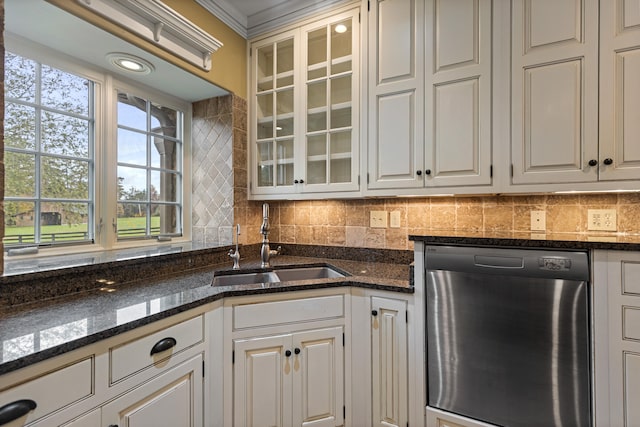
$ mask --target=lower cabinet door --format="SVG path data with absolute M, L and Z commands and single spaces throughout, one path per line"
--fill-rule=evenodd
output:
M 272 426 L 283 427 L 291 425 L 291 381 L 293 352 L 290 348 L 291 337 L 289 334 L 259 338 L 239 339 L 234 341 L 234 365 L 233 369 L 234 395 L 233 426 Z
M 233 426 L 268 427 L 308 426 L 319 427 L 344 425 L 344 364 L 343 327 L 328 328 L 273 336 L 234 340 L 234 358 L 233 377 L 234 387 Z
M 292 335 L 293 345 L 293 426 L 331 427 L 344 425 L 344 366 L 343 327 L 338 327 L 296 333 Z
M 166 426 L 179 427 L 203 427 L 203 389 L 202 354 L 198 355 L 143 384 L 131 390 L 122 396 L 102 407 L 102 425 L 107 426 L 150 427 Z
M 372 407 L 373 413 L 373 426 L 386 427 L 398 426 L 403 427 L 407 425 L 408 419 L 408 381 L 407 326 L 406 317 L 407 305 L 406 301 L 376 297 L 372 297 L 371 301 L 372 311 L 372 375 L 373 397 Z

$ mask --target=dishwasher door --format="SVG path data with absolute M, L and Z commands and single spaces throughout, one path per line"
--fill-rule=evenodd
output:
M 431 252 L 427 251 L 426 324 L 428 405 L 437 408 L 493 424 L 512 427 L 591 426 L 589 302 L 588 291 L 588 258 L 586 253 L 448 247 L 436 247 Z

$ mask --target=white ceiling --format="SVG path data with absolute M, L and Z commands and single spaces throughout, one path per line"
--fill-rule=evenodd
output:
M 13 34 L 85 62 L 101 69 L 105 69 L 114 74 L 118 74 L 187 101 L 191 102 L 227 94 L 228 92 L 195 75 L 188 72 L 124 41 L 42 0 L 5 0 L 5 22 L 7 34 L 7 49 L 11 48 L 10 44 Z M 145 59 L 154 65 L 155 71 L 149 75 L 139 76 L 119 70 L 107 62 L 105 55 L 110 52 L 126 52 Z
M 249 39 L 286 24 L 342 3 L 347 3 L 353 0 L 195 0 L 201 5 L 245 38 Z

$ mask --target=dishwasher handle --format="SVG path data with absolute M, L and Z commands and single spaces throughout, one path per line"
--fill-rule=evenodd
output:
M 492 256 L 474 255 L 474 265 L 480 267 L 502 269 L 524 269 L 524 259 L 521 257 L 495 256 Z

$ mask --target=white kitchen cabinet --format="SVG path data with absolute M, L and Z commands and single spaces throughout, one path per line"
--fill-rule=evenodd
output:
M 596 331 L 595 336 L 595 372 L 596 414 L 600 425 L 620 427 L 640 425 L 640 409 L 637 403 L 640 399 L 640 254 L 636 252 L 618 251 L 597 251 L 595 266 L 596 279 L 604 279 L 601 283 L 595 283 L 594 309 Z
M 251 162 L 250 194 L 255 195 L 287 195 L 313 193 L 352 192 L 358 189 L 360 123 L 359 119 L 360 81 L 360 27 L 357 8 L 342 11 L 269 37 L 251 42 L 250 89 L 250 132 Z
M 408 386 L 407 301 L 393 299 L 385 297 L 371 297 L 371 330 L 372 396 L 373 426 L 386 427 L 396 426 L 403 427 L 408 424 Z
M 343 409 L 344 404 L 343 327 L 327 328 L 282 335 L 234 340 L 235 358 L 234 369 L 234 425 L 271 426 L 338 426 L 344 424 Z
M 637 143 L 640 132 L 639 110 L 640 80 L 636 77 L 640 72 L 640 14 L 636 2 L 603 0 L 526 2 L 519 0 L 512 2 L 511 124 L 512 136 L 511 159 L 512 168 L 511 191 L 538 190 L 537 184 L 587 183 L 570 189 L 616 189 L 605 181 L 637 180 L 640 175 L 640 149 Z
M 514 184 L 576 182 L 593 181 L 597 179 L 597 167 L 590 167 L 588 161 L 598 159 L 598 100 L 598 1 L 545 1 L 527 2 L 520 0 L 512 2 L 512 159 Z
M 153 379 L 129 391 L 124 395 L 102 407 L 102 424 L 135 427 L 178 426 L 189 427 L 203 427 L 203 355 L 199 354 L 185 362 L 159 375 Z
M 348 343 L 345 339 L 346 319 L 348 315 L 349 294 L 332 290 L 281 294 L 259 297 L 238 297 L 225 301 L 225 352 L 231 356 L 225 363 L 227 391 L 234 397 L 227 402 L 225 413 L 225 425 L 283 426 L 340 426 L 345 424 L 345 407 L 349 384 L 345 378 Z
M 416 189 L 428 189 L 421 194 L 429 194 L 429 188 L 468 188 L 476 186 L 489 187 L 492 182 L 491 149 L 492 127 L 492 66 L 491 43 L 492 2 L 488 0 L 447 2 L 434 0 L 420 1 L 400 0 L 371 1 L 369 33 L 369 114 L 368 175 L 367 188 L 371 194 L 389 194 L 385 189 L 412 189 L 406 194 L 415 194 Z
M 37 406 L 17 420 L 6 425 L 13 427 L 23 426 L 42 427 L 79 427 L 104 425 L 155 426 L 161 425 L 204 426 L 203 400 L 205 395 L 203 385 L 204 323 L 203 316 L 187 312 L 136 329 L 2 376 L 0 387 L 0 407 L 24 399 L 32 400 Z
M 640 7 L 637 1 L 627 0 L 614 1 L 601 0 L 600 7 L 600 122 L 599 180 L 637 180 L 640 176 L 640 17 Z

